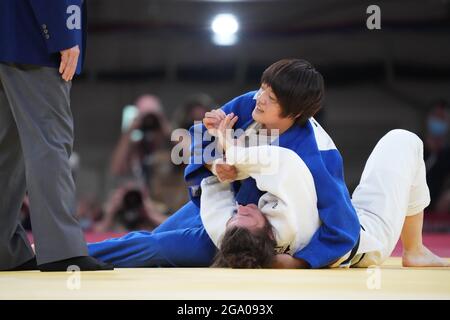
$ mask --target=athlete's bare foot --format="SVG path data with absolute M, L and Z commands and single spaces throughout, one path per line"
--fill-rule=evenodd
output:
M 422 245 L 422 246 L 415 250 L 403 251 L 402 262 L 403 267 L 449 267 L 450 265 L 445 259 L 441 258 L 433 253 L 429 249 Z

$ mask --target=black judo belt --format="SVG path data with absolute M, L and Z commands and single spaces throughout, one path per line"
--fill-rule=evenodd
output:
M 349 264 L 351 261 L 355 256 L 359 248 L 360 242 L 360 236 L 359 234 L 358 239 L 353 249 L 351 250 L 350 255 L 347 259 L 340 264 L 341 265 Z M 362 254 L 362 255 L 358 262 L 357 263 L 361 261 L 365 254 Z M 361 229 L 365 231 L 364 227 L 361 224 Z

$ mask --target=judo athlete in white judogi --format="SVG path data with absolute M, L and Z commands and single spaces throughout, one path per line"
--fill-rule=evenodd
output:
M 390 255 L 401 235 L 404 247 L 403 266 L 444 266 L 448 264 L 423 246 L 421 235 L 423 212 L 430 202 L 429 191 L 426 183 L 422 141 L 413 133 L 403 130 L 393 130 L 384 136 L 378 143 L 367 161 L 361 180 L 352 197 L 352 203 L 358 215 L 361 225 L 359 244 L 351 251 L 330 265 L 330 267 L 365 267 L 382 264 Z M 256 180 L 257 188 L 266 192 L 259 200 L 258 208 L 270 225 L 272 234 L 276 244 L 275 251 L 276 255 L 273 263 L 262 267 L 279 267 L 284 268 L 299 267 L 292 255 L 307 245 L 321 223 L 317 206 L 316 186 L 310 171 L 298 154 L 286 148 L 268 145 L 249 147 L 235 146 L 234 142 L 227 142 L 226 163 L 233 165 L 238 169 L 240 179 L 251 177 Z M 215 175 L 202 180 L 201 216 L 205 229 L 216 246 L 220 249 L 224 235 L 239 212 L 230 183 L 220 182 Z M 249 248 L 242 248 L 243 256 Z

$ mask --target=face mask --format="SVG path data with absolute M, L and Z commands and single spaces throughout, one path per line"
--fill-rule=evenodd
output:
M 444 136 L 447 132 L 448 128 L 448 124 L 444 121 L 432 118 L 428 120 L 428 130 L 430 133 L 432 135 L 436 137 L 440 137 Z

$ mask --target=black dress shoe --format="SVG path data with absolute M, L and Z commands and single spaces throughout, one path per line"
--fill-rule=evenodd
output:
M 88 256 L 78 256 L 80 257 L 75 257 L 63 260 L 53 262 L 39 265 L 38 267 L 40 271 L 46 272 L 59 271 L 68 271 L 70 266 L 74 266 L 81 271 L 89 271 L 108 270 L 112 270 L 115 268 L 111 265 L 100 261 L 92 257 Z
M 36 259 L 35 257 L 18 266 L 11 269 L 6 270 L 8 271 L 19 271 L 34 270 L 38 270 Z

